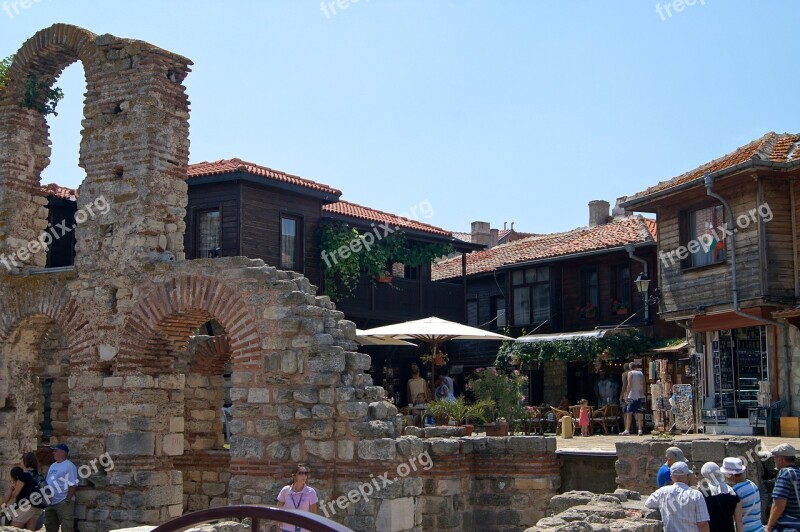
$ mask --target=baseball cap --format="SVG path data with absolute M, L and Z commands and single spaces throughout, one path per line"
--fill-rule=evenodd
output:
M 745 472 L 745 466 L 740 458 L 730 457 L 724 458 L 722 467 L 720 469 L 721 472 L 727 475 L 736 475 Z
M 672 446 L 666 449 L 665 453 L 665 457 L 672 458 L 677 461 L 682 462 L 686 462 L 686 460 L 682 450 L 680 448 Z
M 688 475 L 690 471 L 688 466 L 684 461 L 680 461 L 673 463 L 670 467 L 670 473 L 680 475 Z
M 69 447 L 65 444 L 61 443 L 50 447 L 51 450 L 61 450 L 67 453 L 69 453 Z
M 774 456 L 795 457 L 797 453 L 795 447 L 788 443 L 784 443 L 777 446 L 770 451 L 771 455 Z

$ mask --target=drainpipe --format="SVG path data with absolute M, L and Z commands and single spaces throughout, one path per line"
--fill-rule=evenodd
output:
M 733 311 L 737 315 L 766 324 L 772 325 L 783 329 L 784 343 L 784 361 L 786 372 L 786 378 L 784 384 L 784 394 L 790 414 L 792 410 L 791 389 L 790 381 L 791 377 L 791 363 L 789 343 L 789 326 L 788 322 L 782 322 L 745 313 L 739 307 L 738 292 L 736 272 L 736 243 L 735 236 L 732 232 L 734 228 L 734 218 L 732 209 L 729 204 L 723 197 L 712 190 L 714 183 L 714 176 L 710 173 L 704 173 L 704 181 L 707 191 L 707 195 L 717 199 L 724 207 L 727 213 L 730 224 L 729 234 L 731 234 L 730 240 L 731 246 L 731 270 L 733 305 Z M 777 368 L 775 370 L 777 374 Z
M 648 265 L 647 261 L 638 257 L 634 256 L 634 250 L 635 248 L 633 244 L 626 244 L 625 248 L 629 255 L 631 259 L 641 263 L 643 266 L 643 272 L 649 277 L 648 269 Z M 645 324 L 649 324 L 649 305 L 647 301 L 649 299 L 649 295 L 643 300 L 644 304 L 644 318 Z

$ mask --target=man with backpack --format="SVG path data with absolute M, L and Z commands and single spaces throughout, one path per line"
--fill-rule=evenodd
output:
M 78 482 L 77 467 L 67 459 L 69 449 L 66 444 L 61 443 L 51 447 L 55 461 L 50 467 L 46 476 L 47 483 L 53 493 L 49 505 L 45 510 L 45 526 L 46 532 L 58 532 L 59 526 L 62 532 L 74 532 L 74 516 L 75 498 Z
M 800 470 L 796 464 L 796 450 L 791 444 L 782 444 L 772 449 L 771 453 L 774 458 L 776 466 L 779 470 L 772 495 L 773 503 L 766 529 L 767 532 L 793 530 L 800 530 Z

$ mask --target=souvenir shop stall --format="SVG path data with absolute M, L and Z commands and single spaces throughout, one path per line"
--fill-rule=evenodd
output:
M 683 342 L 674 346 L 650 350 L 644 357 L 643 364 L 647 386 L 648 404 L 652 412 L 645 417 L 653 426 L 654 432 L 683 432 L 696 431 L 695 411 L 693 387 L 696 387 L 697 364 L 693 357 L 689 356 L 687 343 Z

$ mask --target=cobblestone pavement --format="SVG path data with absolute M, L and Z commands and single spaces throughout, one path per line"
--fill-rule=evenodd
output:
M 615 443 L 619 441 L 642 441 L 647 438 L 655 438 L 655 436 L 642 436 L 596 435 L 595 436 L 583 437 L 579 436 L 568 439 L 557 436 L 557 450 L 562 451 L 597 452 L 615 452 Z M 782 443 L 791 443 L 795 448 L 800 449 L 800 438 L 790 438 L 755 436 L 762 440 L 762 444 L 766 449 L 770 449 Z M 738 436 L 724 435 L 685 434 L 677 436 L 671 441 L 684 441 L 697 438 L 706 438 L 715 439 L 734 438 Z

